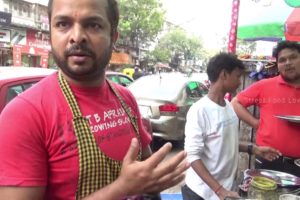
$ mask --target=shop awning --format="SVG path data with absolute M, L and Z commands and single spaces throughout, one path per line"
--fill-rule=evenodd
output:
M 114 64 L 118 65 L 125 64 L 132 64 L 132 60 L 130 55 L 126 53 L 123 53 L 113 52 L 112 55 L 110 62 L 110 64 Z

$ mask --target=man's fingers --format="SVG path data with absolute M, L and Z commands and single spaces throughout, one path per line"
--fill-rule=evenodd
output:
M 262 151 L 264 151 L 264 153 L 272 153 L 277 155 L 280 156 L 282 155 L 280 151 L 274 148 L 265 146 L 266 147 L 262 147 Z
M 164 145 L 159 150 L 152 154 L 152 156 L 148 158 L 145 162 L 147 162 L 147 164 L 151 169 L 156 168 L 159 163 L 161 163 L 161 162 L 171 150 L 172 148 L 172 144 L 168 142 Z
M 175 185 L 179 183 L 184 179 L 186 170 L 190 165 L 186 162 L 182 162 L 178 161 L 183 159 L 180 158 L 185 158 L 185 154 L 186 153 L 182 152 L 177 154 L 172 161 L 169 160 L 165 161 L 159 165 L 154 170 L 152 174 L 152 180 L 156 180 L 146 187 L 147 192 L 159 192 Z
M 160 164 L 155 171 L 155 176 L 158 177 L 164 176 L 166 174 L 173 172 L 178 166 L 182 166 L 184 167 L 178 169 L 182 169 L 182 172 L 186 170 L 190 165 L 185 161 L 186 162 L 183 162 L 186 156 L 186 152 L 182 151 L 181 151 L 174 156 L 168 160 Z
M 131 163 L 135 161 L 137 158 L 139 150 L 139 144 L 137 138 L 133 138 L 131 141 L 131 143 L 127 152 L 123 160 L 123 165 L 126 165 Z
M 171 183 L 177 180 L 178 179 L 180 179 L 180 177 L 184 177 L 185 175 L 184 171 L 185 172 L 189 166 L 187 163 L 188 162 L 182 162 L 176 169 L 167 174 L 163 176 L 160 176 L 159 181 L 158 179 L 158 184 L 163 185 L 169 182 L 171 182 Z
M 237 192 L 229 191 L 228 191 L 222 195 L 225 195 L 221 197 L 225 198 L 223 199 L 230 198 L 239 199 L 240 197 L 238 193 Z
M 166 182 L 162 182 L 158 181 L 156 184 L 151 186 L 152 187 L 145 188 L 145 192 L 148 193 L 155 193 L 162 192 L 164 190 L 174 186 L 180 183 L 184 180 L 185 176 L 186 175 L 182 174 Z
M 148 192 L 160 192 L 166 189 L 176 185 L 180 183 L 184 180 L 185 176 L 185 173 L 183 173 L 187 168 L 187 167 L 186 163 L 181 163 L 174 171 L 164 175 L 160 177 L 154 182 L 146 188 L 144 189 Z
M 279 150 L 272 148 L 270 148 L 270 151 L 275 154 L 279 156 L 281 156 L 281 152 Z

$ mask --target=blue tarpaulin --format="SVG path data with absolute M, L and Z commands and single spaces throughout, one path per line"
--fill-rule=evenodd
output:
M 182 195 L 178 193 L 173 193 L 175 194 L 171 193 L 173 194 L 161 194 L 161 196 L 162 200 L 182 200 Z

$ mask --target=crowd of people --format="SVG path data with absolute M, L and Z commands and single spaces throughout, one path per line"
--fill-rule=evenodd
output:
M 277 170 L 300 176 L 300 168 L 293 163 L 300 155 L 298 148 L 300 141 L 300 125 L 279 119 L 275 115 L 291 115 L 300 116 L 300 45 L 295 42 L 284 41 L 279 43 L 274 52 L 279 73 L 276 77 L 259 81 L 242 91 L 230 102 L 224 98 L 225 94 L 235 92 L 239 86 L 245 69 L 244 63 L 231 53 L 220 53 L 211 58 L 207 66 L 207 73 L 211 84 L 208 95 L 192 105 L 187 115 L 184 150 L 166 160 L 167 154 L 171 151 L 172 145 L 167 143 L 155 152 L 151 151 L 150 145 L 152 138 L 144 128 L 136 100 L 126 88 L 106 80 L 105 71 L 111 57 L 112 50 L 119 35 L 118 30 L 119 12 L 116 0 L 49 0 L 48 7 L 52 52 L 59 70 L 18 96 L 5 107 L 0 117 L 0 199 L 29 200 L 49 199 L 54 200 L 93 199 L 101 200 L 142 199 L 146 193 L 158 198 L 160 192 L 185 180 L 185 184 L 182 188 L 183 200 L 222 200 L 226 197 L 239 197 L 233 187 L 238 164 L 238 151 L 256 155 L 257 161 L 256 168 Z M 239 118 L 257 130 L 256 144 L 239 142 Z M 254 104 L 260 108 L 260 119 L 255 118 L 246 108 Z M 100 126 L 104 124 L 115 124 L 110 126 Z

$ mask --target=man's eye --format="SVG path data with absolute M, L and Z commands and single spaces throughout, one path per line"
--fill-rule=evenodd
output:
M 61 28 L 65 28 L 69 25 L 68 24 L 67 22 L 57 22 L 56 25 L 56 27 Z
M 86 26 L 89 28 L 93 29 L 94 30 L 98 30 L 102 28 L 102 26 L 100 24 L 96 23 L 90 23 Z
M 296 55 L 291 55 L 290 58 L 292 60 L 294 60 L 298 58 L 298 56 Z

